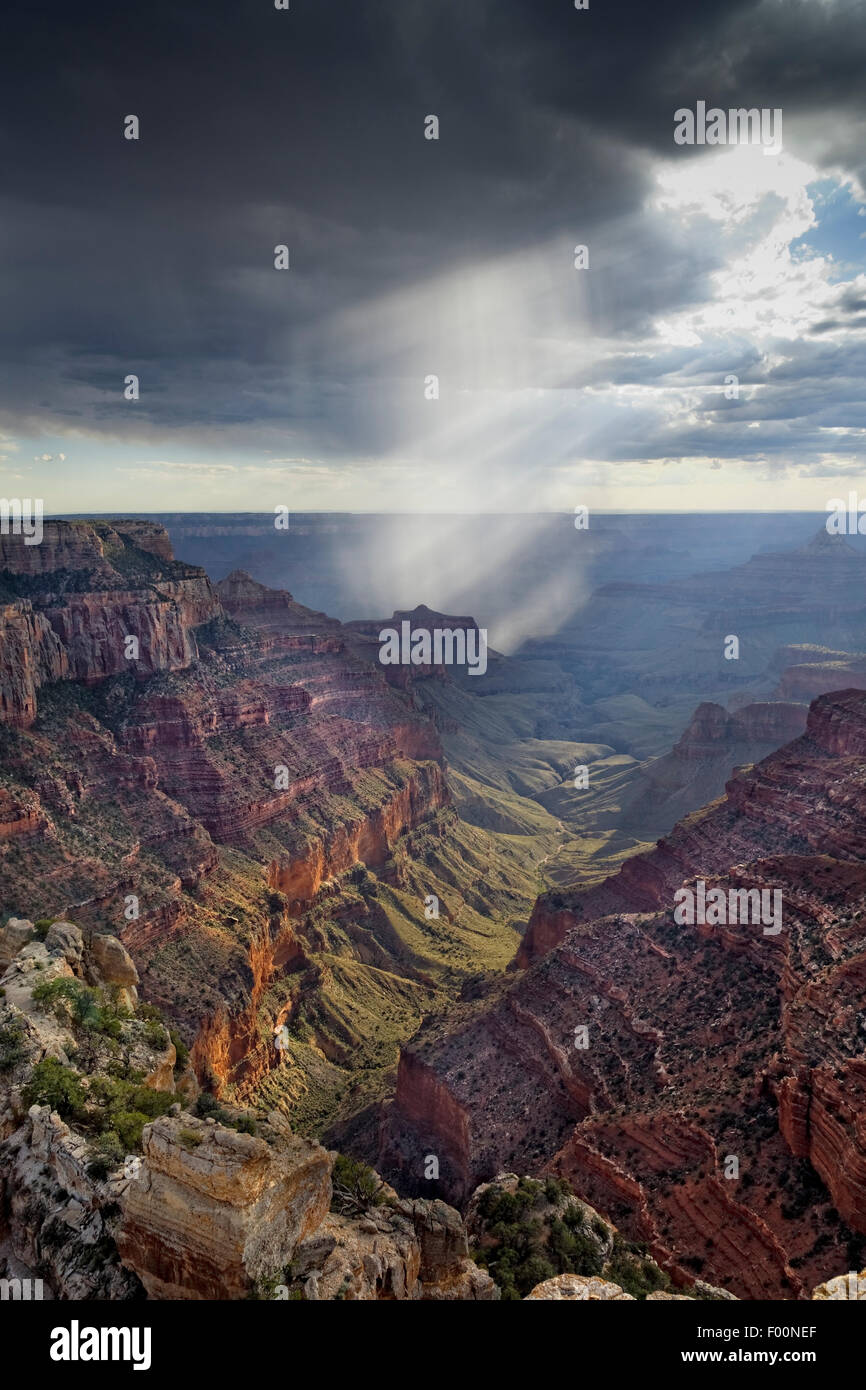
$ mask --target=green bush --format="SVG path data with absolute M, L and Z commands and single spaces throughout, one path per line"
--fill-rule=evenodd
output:
M 9 1070 L 26 1055 L 25 1034 L 18 1020 L 14 1020 L 0 1028 L 0 1071 Z
M 605 1237 L 608 1229 L 602 1225 L 594 1240 L 590 1226 L 585 1224 L 583 1209 L 573 1200 L 559 1212 L 564 1197 L 571 1196 L 571 1188 L 562 1180 L 551 1178 L 544 1183 L 522 1178 L 513 1193 L 491 1185 L 481 1196 L 477 1207 L 487 1241 L 472 1253 L 474 1260 L 487 1270 L 500 1288 L 503 1300 L 523 1300 L 535 1285 L 560 1273 L 572 1273 L 584 1276 L 599 1275 L 604 1267 L 598 1236 Z
M 651 1292 L 670 1289 L 671 1283 L 669 1277 L 653 1262 L 647 1258 L 640 1248 L 617 1234 L 614 1238 L 612 1255 L 605 1271 L 605 1278 L 620 1285 L 624 1291 L 641 1300 Z
M 108 1130 L 97 1138 L 90 1146 L 90 1151 L 92 1156 L 87 1168 L 88 1174 L 97 1179 L 104 1179 L 108 1173 L 123 1163 L 127 1151 L 124 1147 L 118 1134 L 113 1130 Z
M 181 1144 L 188 1149 L 197 1148 L 202 1142 L 202 1136 L 196 1131 L 188 1129 L 181 1129 L 178 1136 Z
M 148 1003 L 140 1003 L 137 1007 L 136 1016 L 142 1020 L 159 1023 L 163 1023 L 163 1016 L 161 1010 L 155 1006 Z
M 165 1050 L 169 1041 L 169 1036 L 165 1028 L 161 1023 L 154 1021 L 148 1021 L 145 1028 L 145 1037 L 148 1045 L 156 1050 Z
M 32 990 L 33 1001 L 54 1013 L 59 1019 L 68 1020 L 86 1030 L 108 1036 L 115 1039 L 121 1036 L 123 1018 L 129 1016 L 127 1011 L 121 1009 L 113 995 L 92 989 L 79 980 L 67 977 L 57 977 L 37 983 Z
M 141 1151 L 142 1143 L 142 1133 L 144 1125 L 152 1118 L 140 1111 L 115 1111 L 112 1117 L 113 1126 L 125 1153 Z
M 50 980 L 42 981 L 35 985 L 32 991 L 33 1001 L 56 1013 L 62 1017 L 66 1011 L 79 1019 L 96 1000 L 96 993 L 79 980 L 67 977 L 56 977 Z
M 201 1092 L 195 1101 L 194 1112 L 199 1118 L 212 1118 L 218 1123 L 228 1128 L 255 1136 L 258 1132 L 255 1118 L 252 1114 L 235 1115 L 230 1111 L 224 1108 L 214 1096 L 206 1092 Z
M 22 1089 L 23 1098 L 28 1107 L 34 1104 L 49 1106 L 64 1118 L 77 1116 L 84 1110 L 85 1094 L 80 1076 L 69 1068 L 63 1066 L 56 1058 L 45 1058 L 34 1067 L 30 1080 Z
M 176 1050 L 176 1057 L 175 1070 L 180 1071 L 185 1068 L 189 1060 L 189 1051 L 176 1029 L 169 1028 L 169 1037 Z
M 332 1172 L 332 1192 L 331 1210 L 346 1215 L 358 1214 L 384 1202 L 385 1196 L 382 1183 L 375 1171 L 367 1165 L 346 1155 L 338 1154 Z
M 555 1205 L 561 1198 L 571 1196 L 571 1189 L 565 1180 L 550 1176 L 545 1180 L 544 1187 L 544 1194 L 546 1199 L 551 1205 Z M 574 1209 L 579 1211 L 579 1207 Z
M 143 1125 L 165 1113 L 175 1101 L 173 1093 L 154 1090 L 141 1084 L 141 1073 L 132 1073 L 129 1079 L 102 1075 L 92 1077 L 90 1084 L 90 1098 L 96 1108 L 89 1116 L 90 1122 L 104 1133 L 114 1132 L 118 1135 L 126 1153 L 140 1151 Z

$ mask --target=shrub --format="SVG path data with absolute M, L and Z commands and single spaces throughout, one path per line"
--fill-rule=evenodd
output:
M 163 1023 L 163 1015 L 159 1008 L 148 1003 L 140 1003 L 137 1007 L 136 1012 L 136 1016 L 142 1020 L 159 1023 Z
M 25 1038 L 24 1030 L 16 1019 L 0 1028 L 0 1071 L 10 1069 L 26 1055 Z
M 108 1173 L 123 1163 L 126 1152 L 118 1134 L 113 1130 L 108 1130 L 97 1138 L 92 1144 L 90 1150 L 92 1156 L 87 1168 L 88 1174 L 97 1179 L 104 1179 Z
M 124 1146 L 124 1153 L 140 1151 L 143 1127 L 146 1123 L 166 1113 L 175 1100 L 173 1093 L 156 1091 L 141 1084 L 141 1073 L 131 1073 L 128 1079 L 102 1075 L 92 1077 L 90 1084 L 90 1098 L 98 1108 L 88 1119 L 104 1133 L 115 1132 Z
M 142 1133 L 144 1125 L 148 1122 L 150 1117 L 140 1111 L 116 1111 L 112 1117 L 112 1123 L 125 1153 L 134 1152 L 140 1150 L 142 1145 Z
M 95 993 L 79 980 L 66 977 L 57 977 L 37 983 L 32 990 L 33 1001 L 51 1010 L 61 1017 L 67 1012 L 79 1020 L 96 999 Z
M 188 1149 L 194 1148 L 201 1144 L 202 1140 L 202 1136 L 195 1131 L 188 1129 L 183 1129 L 179 1131 L 179 1139 L 182 1145 Z
M 79 980 L 67 977 L 56 977 L 50 980 L 41 981 L 33 988 L 32 995 L 34 1002 L 54 1012 L 58 1018 L 70 1020 L 88 1031 L 99 1033 L 116 1039 L 121 1035 L 123 1018 L 129 1016 L 127 1012 L 119 1008 L 116 1001 L 111 995 L 92 989 Z
M 583 1208 L 572 1199 L 558 1215 L 557 1211 L 564 1197 L 572 1195 L 570 1187 L 562 1180 L 551 1178 L 544 1183 L 522 1178 L 513 1193 L 493 1185 L 480 1196 L 478 1208 L 487 1240 L 472 1253 L 476 1262 L 485 1267 L 499 1286 L 504 1300 L 521 1300 L 539 1283 L 560 1273 L 588 1276 L 601 1274 L 604 1266 L 599 1242 L 608 1236 L 607 1228 L 597 1220 L 591 1225 L 585 1224 Z
M 544 1187 L 544 1194 L 546 1199 L 551 1205 L 555 1205 L 561 1198 L 571 1195 L 571 1190 L 568 1184 L 565 1180 L 550 1176 L 545 1180 Z
M 167 1031 L 161 1023 L 154 1021 L 148 1021 L 145 1030 L 145 1037 L 148 1045 L 156 1050 L 165 1050 L 168 1044 L 169 1038 Z
M 360 1214 L 371 1207 L 381 1205 L 384 1200 L 383 1184 L 374 1170 L 362 1162 L 340 1153 L 336 1158 L 332 1172 L 332 1182 L 333 1190 L 331 1210 L 346 1215 Z
M 640 1249 L 617 1234 L 614 1238 L 613 1252 L 604 1272 L 604 1277 L 618 1284 L 636 1299 L 645 1299 L 648 1293 L 658 1290 L 667 1290 L 670 1286 L 670 1279 L 658 1266 L 644 1256 Z M 683 1261 L 692 1264 L 699 1274 L 705 1262 L 699 1258 Z
M 80 1076 L 54 1058 L 44 1058 L 34 1068 L 29 1082 L 23 1087 L 22 1094 L 26 1105 L 47 1105 L 65 1118 L 76 1116 L 82 1112 L 85 1102 L 85 1094 Z
M 189 1060 L 189 1050 L 176 1030 L 169 1028 L 169 1037 L 176 1050 L 176 1057 L 175 1070 L 179 1071 L 185 1068 Z
M 237 1115 L 226 1109 L 210 1094 L 206 1092 L 201 1092 L 195 1101 L 194 1112 L 199 1118 L 211 1118 L 220 1124 L 235 1131 L 255 1136 L 257 1132 L 257 1126 L 255 1116 L 249 1113 Z

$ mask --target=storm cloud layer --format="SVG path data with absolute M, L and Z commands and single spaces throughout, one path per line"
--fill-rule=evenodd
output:
M 2 318 L 0 322 L 0 422 L 6 466 L 28 482 L 96 457 L 137 494 L 204 477 L 227 507 L 290 483 L 295 506 L 323 499 L 375 508 L 438 479 L 441 510 L 473 497 L 506 505 L 567 505 L 576 488 L 619 491 L 675 477 L 685 490 L 729 463 L 755 481 L 857 474 L 863 465 L 866 293 L 863 189 L 866 28 L 862 3 L 731 0 L 718 7 L 673 0 L 662 6 L 601 0 L 578 12 L 569 0 L 294 0 L 285 12 L 262 0 L 173 5 L 20 6 L 9 18 L 0 97 Z M 701 99 L 710 105 L 783 109 L 784 153 L 674 146 L 673 111 Z M 290 271 L 274 270 L 274 245 L 290 247 Z M 140 400 L 123 399 L 127 373 L 140 377 Z M 139 116 L 140 139 L 123 139 L 124 116 Z M 589 270 L 574 269 L 575 245 L 589 247 Z M 424 139 L 426 115 L 439 117 L 439 140 Z M 439 378 L 439 400 L 424 399 L 429 374 Z M 735 400 L 722 392 L 730 373 L 740 382 Z

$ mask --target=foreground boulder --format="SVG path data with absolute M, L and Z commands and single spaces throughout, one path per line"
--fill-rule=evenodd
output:
M 820 1301 L 829 1300 L 866 1300 L 866 1268 L 858 1274 L 853 1272 L 837 1276 L 817 1286 L 812 1293 L 812 1299 Z
M 397 1210 L 411 1221 L 420 1246 L 421 1260 L 420 1275 L 423 1299 L 430 1301 L 491 1301 L 500 1299 L 500 1290 L 490 1276 L 469 1258 L 467 1228 L 458 1212 L 440 1200 L 399 1200 Z
M 306 1300 L 377 1300 L 404 1301 L 417 1296 L 420 1261 L 420 1249 L 410 1222 L 393 1212 L 383 1210 L 357 1221 L 332 1212 L 306 1242 L 300 1244 L 290 1272 L 299 1283 L 295 1288 Z
M 335 1207 L 319 1228 L 297 1251 L 288 1273 L 292 1281 L 281 1294 L 309 1299 L 463 1301 L 496 1301 L 501 1293 L 494 1281 L 468 1257 L 467 1231 L 460 1213 L 439 1200 L 403 1199 L 372 1170 L 367 1171 L 375 1190 L 363 1208 L 346 1212 L 344 1180 L 335 1174 Z M 331 1158 L 344 1162 L 334 1153 Z
M 595 1276 L 589 1277 L 570 1274 L 562 1274 L 545 1281 L 534 1288 L 527 1296 L 526 1300 L 577 1301 L 634 1301 L 633 1297 L 616 1284 Z
M 82 974 L 85 948 L 82 933 L 76 925 L 65 921 L 56 921 L 49 928 L 45 937 L 45 947 L 49 955 L 61 955 L 77 975 Z
M 4 970 L 11 962 L 24 945 L 34 936 L 34 924 L 28 919 L 11 917 L 4 927 L 0 928 L 0 971 Z
M 260 1135 L 243 1133 L 182 1113 L 160 1118 L 144 1129 L 144 1155 L 137 1178 L 128 1185 L 122 1201 L 123 1217 L 117 1239 L 121 1260 L 137 1274 L 150 1297 L 162 1299 L 231 1299 L 247 1297 L 259 1283 L 290 1263 L 298 1245 L 323 1222 L 331 1199 L 330 1160 L 326 1150 L 293 1134 L 284 1119 L 274 1112 L 260 1126 Z
M 119 997 L 126 1007 L 133 1009 L 138 1001 L 137 987 L 139 983 L 138 971 L 128 951 L 116 937 L 108 934 L 94 934 L 90 942 L 91 976 L 94 983 L 104 984 L 116 987 L 119 992 Z

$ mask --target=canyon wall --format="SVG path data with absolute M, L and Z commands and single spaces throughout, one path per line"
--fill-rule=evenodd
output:
M 460 861 L 473 888 L 471 908 L 448 908 L 449 932 L 460 934 L 456 978 L 477 965 L 467 947 L 478 934 L 497 935 L 481 919 L 484 901 L 514 901 L 498 871 L 478 890 L 481 856 L 460 838 L 447 787 L 436 724 L 416 707 L 411 683 L 395 689 L 377 661 L 377 647 L 357 632 L 236 570 L 214 587 L 203 571 L 174 559 L 165 529 L 147 521 L 47 523 L 41 546 L 26 547 L 21 537 L 4 537 L 0 630 L 0 732 L 7 783 L 0 794 L 0 894 L 7 911 L 74 916 L 121 937 L 137 961 L 145 994 L 172 1018 L 189 1046 L 200 1076 L 220 1091 L 276 1082 L 273 1028 L 287 1019 L 305 1036 L 304 1013 L 313 1014 L 316 1041 L 280 1071 L 280 1103 L 293 1104 L 306 1095 L 306 1074 L 321 1069 L 320 1047 L 351 1060 L 355 1034 L 340 1043 L 339 1005 L 326 994 L 348 987 L 317 955 L 343 955 L 369 972 L 349 984 L 384 1017 L 363 1023 L 364 1047 L 381 1030 L 383 1049 L 413 1029 L 439 989 L 428 972 L 427 939 L 414 928 L 431 890 L 459 902 Z M 388 876 L 394 891 L 385 911 L 350 886 L 354 869 Z M 417 881 L 406 845 L 429 832 Z M 514 928 L 503 924 L 497 962 L 513 950 Z M 316 912 L 320 899 L 330 906 L 333 922 Z M 451 990 L 455 973 L 436 966 Z M 441 951 L 455 956 L 450 936 Z
M 420 1184 L 425 1154 L 440 1154 L 443 1193 L 458 1201 L 498 1170 L 554 1171 L 650 1251 L 676 1280 L 701 1272 L 743 1298 L 800 1297 L 866 1235 L 866 1131 L 863 1126 L 866 1037 L 862 1007 L 866 960 L 866 693 L 845 690 L 816 700 L 802 736 L 729 782 L 726 797 L 685 820 L 650 853 L 631 858 L 616 876 L 581 892 L 545 896 L 536 907 L 516 973 L 460 1007 L 444 1026 L 431 1021 L 402 1051 L 395 1100 L 381 1127 L 378 1158 L 384 1170 Z M 781 894 L 782 930 L 765 934 L 761 922 L 681 925 L 673 920 L 673 892 L 699 878 L 726 891 L 757 885 Z

